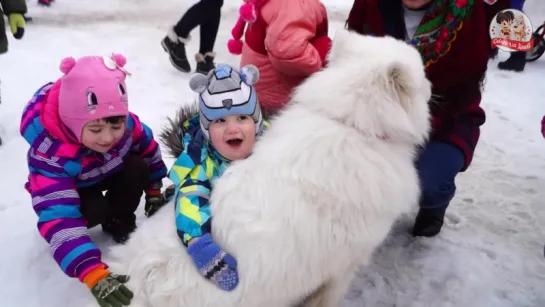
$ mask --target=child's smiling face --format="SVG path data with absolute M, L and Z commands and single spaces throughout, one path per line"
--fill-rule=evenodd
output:
M 125 124 L 126 120 L 119 117 L 119 120 L 97 120 L 88 122 L 84 127 L 82 132 L 81 141 L 84 146 L 99 153 L 106 153 L 123 137 L 125 130 Z
M 256 129 L 254 121 L 251 117 L 242 115 L 229 115 L 210 123 L 209 130 L 210 139 L 214 147 L 220 155 L 231 161 L 243 159 L 249 156 L 253 149 L 255 142 Z
M 503 28 L 509 28 L 511 26 L 512 22 L 506 21 L 505 20 L 501 22 L 500 26 Z

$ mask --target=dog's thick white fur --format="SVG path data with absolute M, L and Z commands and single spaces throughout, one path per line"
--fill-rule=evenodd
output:
M 368 264 L 374 250 L 385 238 L 396 218 L 416 204 L 420 193 L 417 175 L 413 162 L 417 145 L 425 142 L 429 132 L 429 117 L 428 102 L 432 93 L 419 53 L 409 45 L 391 38 L 368 37 L 342 30 L 336 33 L 327 68 L 315 74 L 297 88 L 290 105 L 275 119 L 256 145 L 253 155 L 245 160 L 233 163 L 216 183 L 210 200 L 213 217 L 212 236 L 217 243 L 237 259 L 240 283 L 234 291 L 225 293 L 199 274 L 176 233 L 173 209 L 171 203 L 142 224 L 125 246 L 114 247 L 108 258 L 112 272 L 131 275 L 128 287 L 136 293 L 131 306 L 182 307 L 241 307 L 338 306 L 358 266 Z

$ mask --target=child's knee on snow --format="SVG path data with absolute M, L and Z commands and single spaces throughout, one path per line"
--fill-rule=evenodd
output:
M 149 167 L 147 163 L 142 159 L 138 156 L 133 154 L 129 154 L 124 160 L 124 170 L 126 170 L 127 177 L 132 181 L 136 183 L 140 186 L 145 186 L 149 183 L 150 179 Z

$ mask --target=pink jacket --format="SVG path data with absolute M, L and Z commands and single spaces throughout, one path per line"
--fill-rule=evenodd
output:
M 258 67 L 260 74 L 259 80 L 255 86 L 261 106 L 265 113 L 277 112 L 285 106 L 293 89 L 307 77 L 322 68 L 325 64 L 325 59 L 332 41 L 328 38 L 328 21 L 325 6 L 318 0 L 248 0 L 240 9 L 241 16 L 233 29 L 232 34 L 236 40 L 229 41 L 229 48 L 232 53 L 241 54 L 241 67 L 248 64 L 252 64 Z M 243 45 L 240 39 L 244 34 L 245 41 Z M 244 33 L 245 21 L 249 24 Z
M 545 138 L 545 115 L 542 119 L 541 124 L 541 132 L 543 137 Z

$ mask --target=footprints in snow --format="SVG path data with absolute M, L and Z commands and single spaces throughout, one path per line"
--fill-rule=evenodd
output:
M 497 169 L 487 172 L 486 177 L 489 177 L 501 185 L 505 185 L 506 187 L 514 189 L 520 192 L 513 195 L 507 195 L 510 196 L 515 196 L 518 194 L 531 195 L 535 195 L 540 192 L 532 185 L 539 185 L 539 177 L 532 175 L 527 175 L 523 176 L 510 172 L 506 171 L 502 169 Z M 507 192 L 503 189 L 497 192 Z

